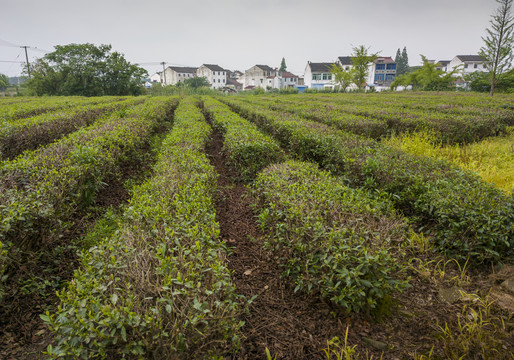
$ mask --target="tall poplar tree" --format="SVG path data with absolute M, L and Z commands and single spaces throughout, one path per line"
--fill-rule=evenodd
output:
M 509 70 L 512 65 L 514 40 L 514 18 L 511 13 L 512 4 L 513 0 L 496 0 L 499 6 L 495 13 L 490 21 L 491 28 L 486 29 L 487 36 L 482 38 L 485 44 L 479 51 L 479 55 L 485 59 L 485 65 L 488 70 L 491 84 L 490 96 L 494 95 L 495 85 L 500 74 Z

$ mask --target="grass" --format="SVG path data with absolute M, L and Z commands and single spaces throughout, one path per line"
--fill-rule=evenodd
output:
M 461 145 L 443 146 L 433 133 L 427 132 L 422 132 L 392 136 L 384 142 L 390 146 L 415 155 L 426 156 L 448 161 L 462 168 L 475 172 L 486 182 L 492 183 L 502 190 L 510 194 L 514 193 L 514 127 L 510 127 L 506 136 L 500 136 L 486 139 L 480 142 L 466 145 Z

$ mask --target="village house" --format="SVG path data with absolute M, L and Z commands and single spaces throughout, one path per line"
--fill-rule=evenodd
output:
M 484 72 L 488 72 L 487 67 L 486 69 L 485 59 L 478 55 L 457 55 L 450 61 L 447 67 L 447 71 L 451 71 L 457 67 L 457 66 L 461 66 L 462 68 L 460 71 L 462 75 L 470 74 L 477 71 Z
M 312 89 L 330 89 L 334 88 L 333 75 L 330 71 L 331 67 L 334 63 L 313 63 L 308 61 L 305 71 L 304 76 L 304 85 Z
M 150 81 L 153 83 L 162 83 L 161 76 L 161 72 L 157 72 L 150 76 Z
M 249 88 L 260 87 L 265 89 L 270 84 L 270 80 L 274 81 L 270 77 L 276 76 L 278 73 L 278 71 L 266 65 L 256 65 L 245 71 L 244 78 L 244 89 Z
M 196 73 L 198 77 L 203 77 L 207 78 L 211 89 L 217 89 L 225 87 L 227 84 L 227 71 L 218 65 L 208 64 L 203 64 L 198 68 Z
M 396 77 L 396 71 L 397 65 L 395 61 L 390 57 L 378 57 L 371 66 L 369 79 L 368 83 L 373 84 L 377 87 L 382 88 L 389 88 L 392 83 Z
M 182 67 L 170 66 L 165 69 L 164 75 L 161 74 L 162 78 L 162 83 L 165 85 L 175 85 L 180 82 L 182 82 L 188 78 L 195 77 L 197 68 L 193 67 Z

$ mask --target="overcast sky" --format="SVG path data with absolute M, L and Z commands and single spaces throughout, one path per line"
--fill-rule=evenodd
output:
M 456 55 L 476 54 L 482 45 L 481 38 L 498 3 L 492 0 L 234 0 L 0 0 L 0 72 L 12 77 L 21 73 L 20 64 L 3 61 L 25 61 L 25 52 L 17 46 L 29 45 L 29 60 L 44 56 L 42 50 L 53 51 L 55 45 L 78 43 L 111 44 L 114 50 L 123 53 L 128 61 L 135 63 L 157 63 L 165 61 L 170 65 L 199 66 L 204 63 L 216 64 L 231 70 L 245 70 L 256 64 L 264 64 L 278 68 L 284 56 L 288 70 L 302 75 L 307 62 L 332 62 L 339 56 L 351 55 L 352 46 L 367 45 L 374 52 L 380 51 L 380 55 L 394 57 L 398 48 L 407 47 L 410 65 L 419 65 L 421 54 L 435 60 L 450 60 Z M 159 65 L 142 65 L 151 74 L 163 67 Z

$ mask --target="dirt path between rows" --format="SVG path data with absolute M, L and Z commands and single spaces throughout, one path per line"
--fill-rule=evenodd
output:
M 219 132 L 215 132 L 212 141 L 206 149 L 206 153 L 219 175 L 218 181 L 219 193 L 216 205 L 217 219 L 220 223 L 221 237 L 232 250 L 228 258 L 228 266 L 233 273 L 232 278 L 239 293 L 244 295 L 249 299 L 257 294 L 257 298 L 251 303 L 249 313 L 243 316 L 246 325 L 242 328 L 244 338 L 241 343 L 241 350 L 233 357 L 239 359 L 266 359 L 265 348 L 269 349 L 272 356 L 278 359 L 324 359 L 322 349 L 327 347 L 326 341 L 334 336 L 343 336 L 347 325 L 340 319 L 329 316 L 333 309 L 327 304 L 319 301 L 317 297 L 293 292 L 294 288 L 287 279 L 280 276 L 282 270 L 272 252 L 263 249 L 263 236 L 256 222 L 250 205 L 251 201 L 248 189 L 241 183 L 235 182 L 236 174 L 232 169 L 226 166 L 227 158 L 222 152 L 223 140 Z

